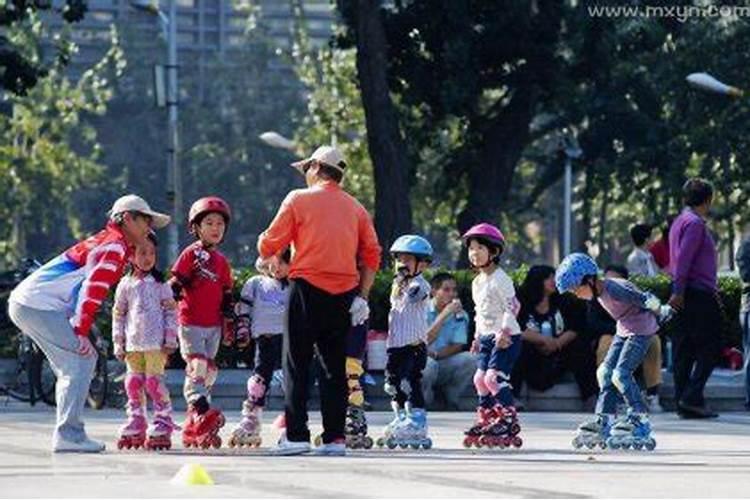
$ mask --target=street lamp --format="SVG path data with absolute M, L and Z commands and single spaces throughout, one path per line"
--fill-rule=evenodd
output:
M 266 144 L 272 147 L 280 149 L 285 149 L 296 153 L 297 149 L 297 144 L 293 141 L 274 131 L 266 131 L 259 135 L 259 138 Z
M 178 221 L 183 220 L 182 207 L 182 192 L 181 173 L 178 158 L 178 110 L 179 98 L 178 94 L 177 73 L 178 66 L 177 57 L 177 23 L 176 0 L 169 0 L 169 15 L 165 14 L 160 8 L 157 0 L 130 0 L 130 5 L 135 9 L 146 12 L 159 18 L 168 46 L 168 91 L 166 103 L 168 108 L 168 133 L 169 137 L 167 175 L 167 200 L 172 206 L 172 219 L 174 223 L 169 226 L 168 233 L 168 255 L 170 262 L 174 262 L 178 257 L 179 249 Z
M 564 255 L 569 255 L 571 251 L 572 204 L 572 161 L 581 157 L 583 153 L 578 144 L 576 138 L 572 135 L 566 132 L 559 142 L 559 151 L 565 155 L 564 211 L 564 232 L 563 245 Z
M 716 93 L 733 97 L 742 97 L 744 93 L 743 89 L 728 85 L 718 80 L 709 74 L 705 73 L 692 73 L 686 77 L 686 81 L 694 88 L 708 92 Z

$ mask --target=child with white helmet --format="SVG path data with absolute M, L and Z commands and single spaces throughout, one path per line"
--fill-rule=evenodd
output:
M 389 315 L 389 334 L 387 339 L 386 392 L 392 396 L 392 405 L 395 415 L 394 420 L 386 426 L 383 437 L 377 440 L 379 446 L 397 447 L 430 448 L 433 442 L 427 436 L 427 426 L 425 404 L 421 383 L 427 357 L 427 311 L 432 287 L 422 274 L 432 260 L 433 248 L 425 238 L 415 235 L 404 235 L 396 239 L 390 250 L 395 263 L 395 276 L 391 292 L 391 309 Z
M 659 330 L 659 321 L 665 321 L 673 314 L 669 305 L 662 305 L 656 297 L 642 291 L 626 279 L 610 278 L 600 279 L 598 266 L 590 256 L 582 253 L 574 253 L 565 258 L 556 271 L 556 285 L 560 293 L 571 292 L 581 299 L 598 301 L 617 322 L 617 332 L 604 361 L 597 370 L 600 391 L 595 412 L 595 418 L 580 425 L 573 441 L 574 448 L 602 446 L 616 449 L 621 447 L 653 450 L 656 445 L 638 385 L 634 379 L 633 372 L 643 362 L 651 337 Z M 623 398 L 628 408 L 626 415 L 614 423 L 618 403 Z
M 468 447 L 475 446 L 521 447 L 522 443 L 516 411 L 514 407 L 510 376 L 521 349 L 521 330 L 516 318 L 520 308 L 512 279 L 499 267 L 499 260 L 506 246 L 505 238 L 499 228 L 487 223 L 481 223 L 470 228 L 463 236 L 471 266 L 479 271 L 472 283 L 472 295 L 475 306 L 475 316 L 476 330 L 471 352 L 478 354 L 477 367 L 474 377 L 474 384 L 479 397 L 476 422 L 465 432 L 464 446 Z

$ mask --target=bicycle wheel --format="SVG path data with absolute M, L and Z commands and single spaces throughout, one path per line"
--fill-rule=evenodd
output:
M 37 378 L 39 382 L 37 389 L 41 400 L 50 406 L 56 406 L 56 384 L 57 378 L 47 358 L 43 356 L 40 363 L 38 365 L 39 374 Z
M 108 388 L 108 368 L 106 356 L 100 353 L 97 360 L 95 372 L 90 385 L 88 399 L 89 406 L 94 409 L 102 409 L 105 405 Z
M 18 336 L 17 365 L 14 373 L 7 387 L 7 394 L 15 399 L 24 402 L 30 402 L 34 396 L 33 391 L 33 374 L 27 368 L 32 364 L 31 361 L 32 354 L 31 349 L 30 339 L 19 332 Z

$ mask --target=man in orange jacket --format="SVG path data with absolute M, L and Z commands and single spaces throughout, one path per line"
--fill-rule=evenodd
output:
M 323 421 L 322 445 L 316 449 L 316 454 L 341 455 L 346 454 L 344 429 L 347 401 L 347 384 L 345 368 L 347 335 L 352 325 L 362 324 L 369 316 L 367 298 L 380 262 L 381 249 L 370 217 L 365 208 L 339 186 L 347 166 L 341 153 L 332 146 L 321 146 L 307 159 L 293 164 L 305 177 L 308 188 L 290 191 L 267 230 L 259 236 L 258 250 L 262 259 L 273 259 L 291 243 L 294 250 L 289 275 L 291 282 L 286 334 L 284 339 L 285 411 L 287 429 L 276 450 L 279 455 L 296 455 L 310 451 L 310 434 L 307 424 L 307 386 L 309 369 L 316 345 L 326 375 L 321 381 L 321 410 Z

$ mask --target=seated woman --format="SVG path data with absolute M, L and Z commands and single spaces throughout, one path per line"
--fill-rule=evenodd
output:
M 649 413 L 659 413 L 663 411 L 659 401 L 658 391 L 662 380 L 661 366 L 662 362 L 662 356 L 661 341 L 659 335 L 653 335 L 650 340 L 646 354 L 642 364 L 638 371 L 646 391 L 645 400 Z M 595 348 L 597 367 L 602 363 L 614 338 L 616 327 L 616 322 L 601 305 L 597 300 L 588 303 L 587 326 Z M 604 272 L 605 278 L 616 278 L 629 279 L 629 272 L 624 266 L 612 264 L 605 268 Z
M 531 267 L 518 293 L 521 304 L 518 322 L 522 329 L 522 352 L 514 370 L 511 380 L 516 396 L 520 395 L 522 384 L 526 383 L 530 388 L 540 391 L 546 391 L 560 381 L 565 372 L 572 372 L 579 387 L 582 400 L 585 405 L 592 407 L 598 392 L 594 351 L 586 335 L 586 304 L 574 297 L 567 296 L 563 297 L 557 293 L 555 285 L 555 270 L 552 266 L 540 265 Z

